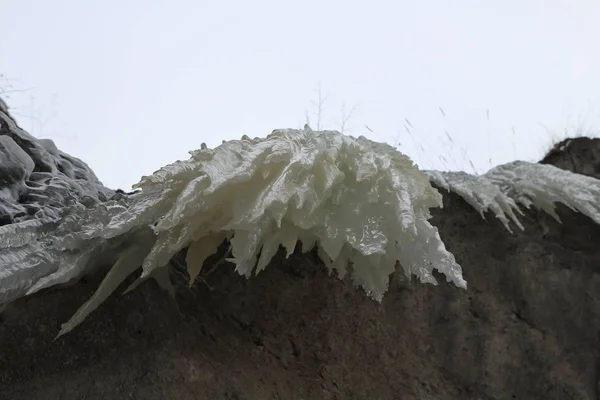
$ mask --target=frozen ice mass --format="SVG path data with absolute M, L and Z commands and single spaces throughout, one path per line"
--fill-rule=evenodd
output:
M 85 163 L 58 150 L 51 140 L 34 138 L 18 127 L 4 103 L 0 103 L 0 305 L 48 288 L 70 284 L 101 267 L 112 265 L 95 293 L 61 329 L 60 335 L 70 331 L 98 306 L 130 275 L 142 267 L 136 284 L 153 277 L 166 291 L 173 291 L 166 271 L 175 255 L 187 248 L 186 264 L 191 284 L 200 273 L 205 260 L 226 242 L 238 273 L 250 278 L 264 269 L 281 247 L 290 255 L 300 243 L 303 253 L 316 248 L 324 265 L 341 279 L 347 275 L 373 299 L 381 301 L 387 289 L 390 275 L 399 269 L 425 283 L 437 284 L 432 272 L 436 270 L 458 288 L 467 288 L 460 266 L 446 247 L 435 226 L 428 222 L 431 208 L 443 206 L 441 194 L 432 185 L 458 194 L 483 216 L 489 210 L 509 229 L 524 229 L 519 220 L 523 208 L 536 207 L 556 217 L 555 203 L 561 203 L 600 223 L 600 181 L 551 166 L 518 161 L 500 166 L 479 177 L 460 172 L 420 171 L 410 159 L 391 146 L 361 137 L 356 138 L 333 131 L 278 129 L 264 138 L 241 137 L 209 150 L 203 143 L 200 149 L 191 151 L 189 160 L 174 162 L 141 179 L 132 195 L 105 188 Z

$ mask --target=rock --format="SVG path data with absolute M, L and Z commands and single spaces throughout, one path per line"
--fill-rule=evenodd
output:
M 0 99 L 0 112 L 8 113 L 8 107 L 4 100 L 1 97 Z
M 61 218 L 61 209 L 68 205 L 80 203 L 90 206 L 107 200 L 115 192 L 103 186 L 91 169 L 82 161 L 59 150 L 51 139 L 37 139 L 18 127 L 16 122 L 8 112 L 8 107 L 1 101 L 0 106 L 0 175 L 0 225 L 46 217 Z
M 469 285 L 466 292 L 446 283 L 435 286 L 405 280 L 402 274 L 395 274 L 382 304 L 376 303 L 349 283 L 328 275 L 316 254 L 296 251 L 288 260 L 280 253 L 269 268 L 249 280 L 238 275 L 230 265 L 205 275 L 189 290 L 180 266 L 172 269 L 172 276 L 178 283 L 176 299 L 171 299 L 151 280 L 125 296 L 114 295 L 76 329 L 54 341 L 58 329 L 93 292 L 103 276 L 100 272 L 69 288 L 39 293 L 10 304 L 0 316 L 0 389 L 3 399 L 264 399 L 556 399 L 597 399 L 600 373 L 600 226 L 581 214 L 559 207 L 562 225 L 545 214 L 530 210 L 520 219 L 526 229 L 510 234 L 492 214 L 485 220 L 459 196 L 443 190 L 444 208 L 433 210 L 432 224 L 439 228 L 441 237 L 460 263 Z M 41 162 L 32 151 L 19 144 L 37 165 Z M 53 153 L 48 147 L 33 141 L 39 152 Z M 215 254 L 207 262 L 214 265 L 224 254 Z M 585 164 L 570 165 L 586 172 Z
M 5 136 L 0 136 L 0 187 L 5 188 L 24 182 L 30 177 L 34 169 L 35 165 L 31 158 L 22 148 L 17 145 L 11 137 Z
M 566 139 L 556 144 L 540 162 L 546 164 L 551 164 L 563 169 L 600 179 L 600 140 L 586 137 L 577 137 L 579 138 Z

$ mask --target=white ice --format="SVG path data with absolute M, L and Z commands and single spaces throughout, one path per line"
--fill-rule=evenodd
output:
M 463 172 L 451 172 L 425 171 L 432 182 L 438 186 L 459 195 L 484 216 L 484 212 L 491 210 L 511 233 L 510 222 L 523 229 L 518 217 L 522 212 L 519 205 L 529 208 L 533 207 L 546 212 L 560 221 L 555 209 L 556 203 L 560 203 L 576 211 L 584 214 L 600 225 L 600 180 L 558 168 L 551 165 L 516 161 L 493 168 L 485 174 L 480 176 L 469 175 Z
M 355 138 L 332 131 L 314 132 L 307 127 L 303 130 L 276 130 L 264 139 L 246 137 L 226 142 L 214 149 L 202 145 L 200 150 L 192 151 L 190 159 L 165 166 L 134 186 L 142 191 L 132 196 L 115 196 L 86 203 L 68 195 L 71 186 L 59 185 L 68 200 L 54 213 L 41 212 L 34 218 L 0 226 L 0 304 L 53 286 L 71 283 L 100 265 L 113 264 L 97 291 L 62 328 L 61 334 L 70 331 L 110 295 L 123 280 L 141 265 L 143 271 L 137 282 L 153 277 L 169 290 L 169 283 L 164 272 L 175 254 L 187 247 L 187 268 L 192 280 L 200 274 L 203 263 L 224 240 L 229 240 L 232 259 L 238 272 L 249 277 L 263 270 L 282 245 L 289 256 L 300 240 L 304 252 L 317 246 L 318 254 L 328 268 L 342 278 L 349 272 L 353 281 L 375 299 L 381 301 L 398 261 L 407 276 L 416 275 L 421 282 L 436 283 L 432 273 L 435 268 L 457 286 L 467 288 L 461 268 L 446 249 L 437 229 L 428 222 L 430 207 L 442 207 L 442 196 L 430 183 L 457 193 L 482 214 L 489 209 L 510 229 L 511 222 L 522 229 L 519 204 L 528 207 L 533 205 L 554 215 L 554 203 L 561 202 L 600 223 L 600 181 L 544 165 L 517 162 L 498 167 L 480 177 L 458 172 L 419 171 L 408 158 L 389 145 L 371 141 L 363 137 Z M 12 165 L 23 159 L 17 173 L 33 175 L 31 164 L 15 149 Z M 65 157 L 51 143 L 38 141 L 39 151 L 54 157 Z M 11 190 L 18 190 L 23 183 L 17 179 Z

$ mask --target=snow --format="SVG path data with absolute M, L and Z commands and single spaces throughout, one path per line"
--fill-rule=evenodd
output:
M 0 184 L 0 217 L 7 214 L 13 222 L 0 227 L 0 305 L 56 285 L 70 284 L 102 265 L 113 265 L 95 293 L 61 329 L 60 335 L 70 331 L 107 298 L 127 277 L 141 266 L 143 271 L 130 290 L 146 279 L 155 278 L 164 289 L 173 293 L 166 271 L 174 255 L 188 247 L 186 262 L 191 282 L 200 274 L 204 262 L 224 241 L 228 241 L 237 272 L 248 277 L 265 269 L 281 245 L 289 256 L 300 241 L 303 252 L 314 248 L 328 269 L 343 279 L 347 274 L 374 299 L 380 302 L 388 287 L 389 278 L 399 263 L 408 277 L 415 275 L 421 282 L 437 284 L 432 273 L 435 268 L 457 287 L 467 288 L 460 266 L 446 249 L 436 227 L 429 224 L 430 208 L 442 206 L 442 195 L 429 183 L 458 194 L 483 215 L 491 210 L 510 231 L 512 223 L 522 230 L 520 206 L 535 206 L 555 216 L 555 202 L 562 203 L 600 223 L 600 181 L 545 165 L 516 162 L 498 167 L 479 177 L 460 172 L 419 171 L 410 159 L 391 146 L 330 131 L 276 130 L 265 138 L 231 140 L 211 150 L 203 143 L 201 149 L 190 152 L 190 159 L 170 164 L 141 179 L 134 187 L 141 190 L 130 197 L 105 189 L 84 163 L 59 151 L 52 141 L 32 138 L 0 111 L 1 123 L 7 123 L 12 136 L 0 135 L 0 166 L 12 180 Z M 28 195 L 31 200 L 26 204 L 19 202 Z

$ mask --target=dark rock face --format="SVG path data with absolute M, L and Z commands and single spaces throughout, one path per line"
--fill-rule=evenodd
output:
M 582 215 L 559 206 L 561 225 L 545 214 L 529 212 L 521 219 L 527 230 L 512 235 L 489 213 L 486 221 L 457 195 L 444 193 L 444 210 L 434 210 L 433 222 L 461 265 L 470 287 L 466 291 L 442 282 L 438 287 L 407 281 L 402 274 L 396 274 L 381 305 L 347 283 L 327 274 L 315 255 L 294 253 L 288 260 L 279 255 L 265 271 L 247 281 L 226 265 L 200 279 L 190 291 L 182 282 L 174 300 L 150 281 L 124 297 L 117 293 L 69 335 L 53 340 L 60 327 L 96 288 L 102 276 L 93 276 L 70 288 L 45 292 L 13 303 L 0 315 L 0 391 L 2 399 L 448 399 L 599 399 L 600 389 L 600 227 Z M 183 282 L 180 269 L 172 270 L 173 278 Z M 213 264 L 223 255 L 214 255 L 207 263 Z
M 584 137 L 580 137 L 573 139 L 566 139 L 556 144 L 540 162 L 544 164 L 551 164 L 563 169 L 594 177 L 600 180 L 600 140 Z

